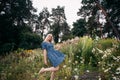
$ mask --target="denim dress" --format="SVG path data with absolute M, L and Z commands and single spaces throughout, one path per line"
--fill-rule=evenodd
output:
M 42 44 L 42 49 L 46 49 L 47 53 L 47 57 L 50 62 L 51 63 L 53 67 L 57 67 L 58 65 L 62 63 L 65 58 L 65 55 L 61 52 L 57 50 L 55 50 L 53 44 L 48 42 L 42 42 L 41 46 Z

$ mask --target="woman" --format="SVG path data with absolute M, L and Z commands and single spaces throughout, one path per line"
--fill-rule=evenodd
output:
M 42 43 L 42 47 L 44 56 L 44 64 L 47 65 L 48 65 L 47 59 L 47 57 L 50 62 L 52 66 L 53 67 L 45 68 L 41 68 L 41 70 L 39 72 L 40 74 L 44 72 L 50 71 L 51 72 L 51 76 L 50 80 L 53 80 L 54 78 L 54 76 L 55 72 L 59 70 L 59 66 L 63 61 L 65 59 L 65 55 L 57 50 L 55 50 L 52 43 L 53 39 L 53 38 L 52 34 L 48 34 L 45 39 Z

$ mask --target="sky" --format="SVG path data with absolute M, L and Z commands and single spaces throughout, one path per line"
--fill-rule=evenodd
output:
M 80 16 L 77 16 L 77 11 L 78 13 L 80 6 L 81 8 L 81 0 L 31 0 L 33 1 L 33 5 L 37 10 L 38 12 L 37 13 L 41 12 L 44 7 L 47 7 L 50 13 L 52 9 L 53 8 L 57 8 L 58 4 L 60 7 L 63 7 L 64 5 L 65 9 L 65 13 L 67 20 L 68 23 L 71 27 L 72 25 L 72 23 L 76 21 L 76 20 L 80 18 Z

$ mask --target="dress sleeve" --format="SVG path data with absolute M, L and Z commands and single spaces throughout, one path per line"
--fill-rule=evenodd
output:
M 44 41 L 41 45 L 42 47 L 42 49 L 46 49 L 46 45 Z

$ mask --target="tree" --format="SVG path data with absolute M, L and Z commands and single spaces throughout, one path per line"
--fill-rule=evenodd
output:
M 82 3 L 83 5 L 81 9 L 79 9 L 78 15 L 80 15 L 84 17 L 86 19 L 87 23 L 87 27 L 89 27 L 86 29 L 89 29 L 89 34 L 92 36 L 96 35 L 100 37 L 101 37 L 107 33 L 109 34 L 107 35 L 112 35 L 109 37 L 115 37 L 116 35 L 117 39 L 119 37 L 120 39 L 119 31 L 120 33 L 119 28 L 120 28 L 119 23 L 119 1 L 117 0 L 112 1 L 114 2 L 107 0 L 82 0 Z M 105 22 L 101 22 L 100 20 L 106 20 Z M 105 23 L 106 21 L 106 25 Z
M 52 11 L 52 15 L 51 16 L 53 20 L 53 24 L 51 30 L 52 34 L 53 33 L 56 44 L 58 42 L 60 38 L 62 38 L 63 35 L 65 35 L 69 34 L 70 30 L 69 29 L 68 23 L 67 25 L 65 14 L 64 11 L 64 7 L 57 6 L 57 8 L 53 8 Z
M 51 29 L 51 21 L 49 20 L 50 16 L 50 12 L 49 12 L 47 7 L 43 8 L 43 10 L 39 13 L 39 17 L 38 20 L 40 24 L 41 33 L 44 38 L 45 34 L 44 30 L 47 30 L 49 33 Z
M 86 25 L 86 23 L 84 19 L 81 19 L 77 20 L 77 21 L 73 23 L 73 27 L 74 26 L 72 30 L 72 34 L 76 36 L 82 36 L 88 33 L 87 32 L 87 31 L 85 27 Z
M 109 37 L 111 37 L 115 36 L 120 39 L 120 8 L 119 4 L 120 6 L 120 1 L 118 0 L 111 1 L 109 0 L 103 0 L 103 2 L 101 2 L 101 4 L 104 8 L 104 13 L 106 16 L 107 23 L 105 25 L 105 31 L 103 32 L 107 32 Z M 99 4 L 98 6 L 100 7 Z
M 82 0 L 83 7 L 82 5 L 81 9 L 79 9 L 79 12 L 77 14 L 80 16 L 84 17 L 86 21 L 86 28 L 88 32 L 88 34 L 92 36 L 92 38 L 95 34 L 98 35 L 99 33 L 97 29 L 99 25 L 100 21 L 99 23 L 98 16 L 99 18 L 98 12 L 99 10 L 96 6 L 96 2 L 95 4 L 94 0 Z
M 0 53 L 11 51 L 18 48 L 20 43 L 22 39 L 20 39 L 21 33 L 30 32 L 28 33 L 32 34 L 32 30 L 30 26 L 28 24 L 32 15 L 33 11 L 34 13 L 34 8 L 33 8 L 31 0 L 0 0 Z

